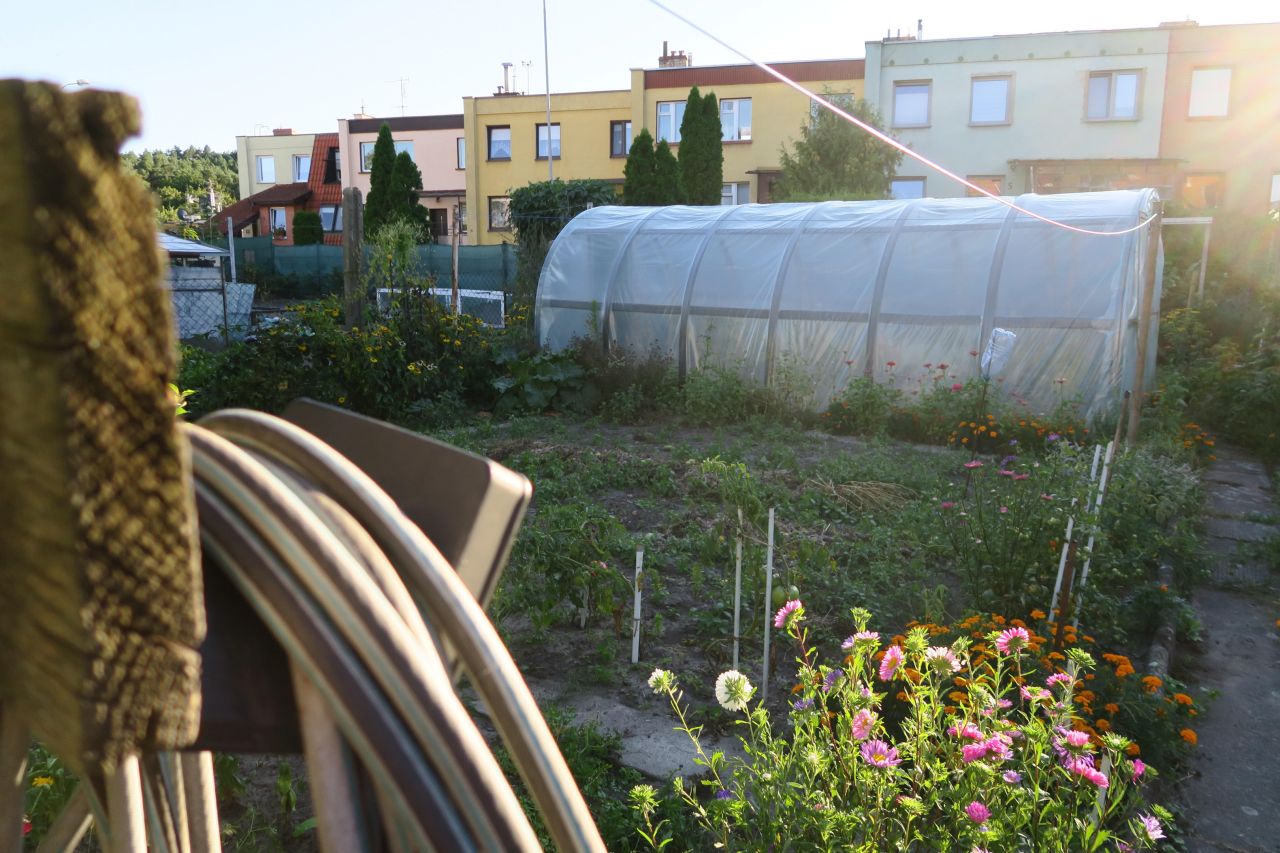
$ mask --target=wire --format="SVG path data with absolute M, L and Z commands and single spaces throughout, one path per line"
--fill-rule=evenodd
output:
M 652 4 L 763 71 L 876 138 L 926 166 L 978 193 L 1020 213 L 1048 224 L 1078 233 L 1095 236 L 1122 236 L 1141 230 L 1156 218 L 1154 214 L 1133 227 L 1117 231 L 1102 231 L 1077 227 L 1031 211 L 966 179 L 936 162 L 922 155 L 871 125 L 850 114 L 769 66 L 753 58 L 669 7 L 659 0 L 648 0 Z

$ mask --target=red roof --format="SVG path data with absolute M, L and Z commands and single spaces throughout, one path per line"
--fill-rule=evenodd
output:
M 257 216 L 257 208 L 252 197 L 240 200 L 225 208 L 215 215 L 219 231 L 224 236 L 227 232 L 227 221 L 228 217 L 232 218 L 234 231 L 238 231 L 250 225 Z
M 246 200 L 254 202 L 257 206 L 298 204 L 306 200 L 310 193 L 307 183 L 300 182 L 287 184 L 277 184 L 251 196 Z
M 336 180 L 326 183 L 325 179 L 328 172 L 328 166 L 339 146 L 338 133 L 317 133 L 315 137 L 307 186 L 312 193 L 308 208 L 317 209 L 322 205 L 342 204 L 342 187 L 340 181 Z

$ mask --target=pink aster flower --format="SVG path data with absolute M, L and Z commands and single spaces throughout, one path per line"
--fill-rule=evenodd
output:
M 1001 735 L 995 735 L 985 741 L 983 746 L 987 754 L 998 758 L 1003 761 L 1012 758 L 1011 739 L 1007 739 L 1007 736 Z
M 1146 767 L 1145 763 L 1140 759 L 1134 759 L 1132 763 L 1133 767 L 1133 778 L 1138 779 L 1145 773 Z
M 1051 687 L 1057 684 L 1065 684 L 1069 686 L 1074 682 L 1071 676 L 1065 673 L 1056 673 L 1046 678 L 1046 686 Z
M 1030 474 L 1024 472 L 1022 473 L 1015 473 L 1012 478 L 1015 482 L 1016 481 L 1024 480 L 1029 478 Z
M 963 467 L 967 469 L 975 469 L 983 466 L 983 462 L 979 460 L 972 460 L 972 461 L 964 463 Z
M 1016 784 L 1020 783 L 1022 778 L 1021 774 L 1013 770 L 1007 770 L 1002 774 L 1002 778 L 1009 784 Z
M 953 725 L 947 729 L 947 733 L 952 736 L 958 736 L 965 739 L 979 741 L 983 739 L 983 735 L 980 729 L 973 723 L 967 721 L 961 729 Z
M 878 674 L 881 681 L 890 681 L 895 675 L 897 670 L 902 663 L 904 658 L 903 650 L 900 646 L 894 645 L 887 648 L 880 665 Z
M 991 814 L 989 808 L 979 801 L 973 801 L 965 808 L 965 812 L 968 818 L 975 823 L 981 824 L 986 822 L 990 818 Z
M 790 618 L 794 613 L 798 613 L 802 614 L 802 604 L 800 600 L 796 599 L 787 601 L 774 617 L 774 628 L 781 629 L 787 625 Z
M 1005 469 L 999 469 L 998 472 L 998 476 L 1009 477 L 1013 477 L 1015 472 L 1011 470 Z
M 870 644 L 874 644 L 880 642 L 880 636 L 878 632 L 872 631 L 861 631 L 845 639 L 842 643 L 842 649 L 846 651 L 852 649 L 859 643 Z
M 1030 635 L 1024 627 L 1013 627 L 1000 633 L 995 643 L 997 649 L 1002 655 L 1017 654 L 1030 643 Z
M 933 668 L 943 672 L 958 672 L 963 667 L 949 647 L 930 647 L 926 652 L 926 662 Z
M 977 743 L 965 744 L 962 749 L 962 761 L 967 764 L 985 758 L 987 754 L 987 748 L 985 743 Z
M 1029 701 L 1036 701 L 1051 698 L 1051 694 L 1047 691 L 1037 686 L 1027 686 L 1025 685 L 1020 687 L 1020 692 L 1023 698 Z
M 950 509 L 954 508 L 957 504 L 952 501 L 944 501 L 940 503 L 940 508 L 944 510 Z
M 865 742 L 860 749 L 863 758 L 868 764 L 880 768 L 890 768 L 898 766 L 901 762 L 896 749 L 883 741 L 877 739 Z
M 1075 749 L 1081 749 L 1088 745 L 1090 738 L 1088 733 L 1083 731 L 1069 730 L 1059 727 L 1058 730 L 1062 741 L 1069 747 Z
M 877 719 L 874 713 L 866 709 L 862 709 L 854 716 L 851 726 L 851 735 L 855 740 L 860 741 L 865 740 L 871 733 Z
M 954 383 L 951 387 L 952 392 L 958 392 L 963 390 L 963 385 L 959 383 Z
M 1143 815 L 1139 814 L 1138 818 L 1142 825 L 1148 839 L 1152 842 L 1165 838 L 1159 819 L 1153 815 Z
M 1079 774 L 1097 787 L 1103 789 L 1108 788 L 1109 784 L 1109 780 L 1107 776 L 1099 771 L 1092 767 L 1085 767 Z

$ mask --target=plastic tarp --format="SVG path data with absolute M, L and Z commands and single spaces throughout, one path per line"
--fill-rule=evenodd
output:
M 576 216 L 553 242 L 541 273 L 536 303 L 536 323 L 542 345 L 556 351 L 593 337 L 601 346 L 641 352 L 655 348 L 671 357 L 682 375 L 705 365 L 732 367 L 761 382 L 774 382 L 781 371 L 802 371 L 812 381 L 815 407 L 823 407 L 854 378 L 864 375 L 914 391 L 929 382 L 961 382 L 979 375 L 978 357 L 996 327 L 1018 334 L 1010 361 L 996 377 L 1007 391 L 1039 412 L 1076 398 L 1088 418 L 1114 407 L 1133 380 L 1139 307 L 1145 280 L 1146 240 L 1160 238 L 1151 225 L 1121 236 L 1086 235 L 1039 221 L 986 198 L 707 207 L 596 207 Z M 1120 231 L 1145 222 L 1159 202 L 1155 190 L 1018 196 L 1017 205 L 1060 222 L 1091 230 Z M 1157 253 L 1146 378 L 1153 378 L 1161 257 Z

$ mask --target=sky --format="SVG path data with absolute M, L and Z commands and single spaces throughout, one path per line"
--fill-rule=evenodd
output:
M 410 114 L 461 113 L 461 97 L 492 95 L 503 79 L 502 62 L 512 62 L 516 90 L 541 95 L 548 65 L 552 92 L 629 88 L 629 68 L 656 67 L 663 43 L 692 54 L 695 66 L 741 62 L 738 57 L 646 0 L 546 0 L 549 62 L 544 64 L 542 0 L 497 0 L 444 3 L 440 0 L 313 0 L 217 4 L 148 0 L 61 0 L 14 3 L 0 13 L 0 76 L 69 83 L 83 78 L 95 87 L 125 91 L 140 99 L 143 111 L 143 135 L 125 144 L 129 150 L 207 145 L 216 150 L 235 150 L 235 137 L 288 126 L 298 132 L 336 132 L 336 119 L 361 111 L 381 117 Z M 1277 20 L 1272 4 L 1258 0 L 1130 0 L 1074 0 L 1064 3 L 933 0 L 870 2 L 855 0 L 662 0 L 666 4 L 747 55 L 765 61 L 863 57 L 865 41 L 883 38 L 888 31 L 914 32 L 920 18 L 926 39 L 1034 32 L 1155 26 L 1163 21 L 1192 19 L 1203 25 Z

